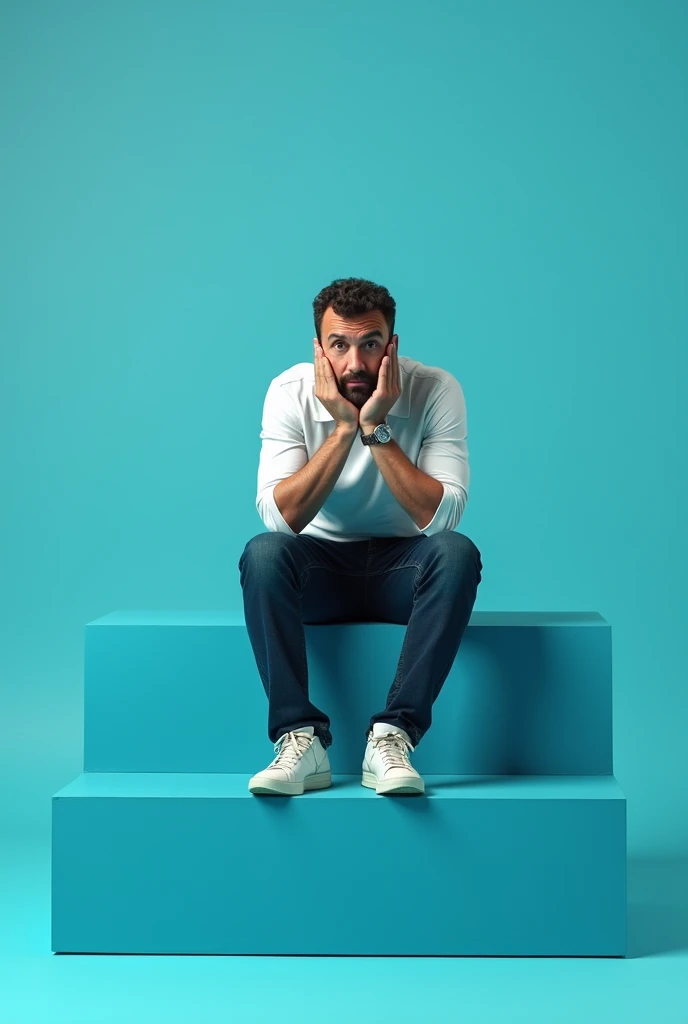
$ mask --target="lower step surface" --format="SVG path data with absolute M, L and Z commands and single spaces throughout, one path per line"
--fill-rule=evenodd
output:
M 614 776 L 485 776 L 425 775 L 425 795 L 380 795 L 361 784 L 361 775 L 332 775 L 332 787 L 291 797 L 256 795 L 248 791 L 249 774 L 83 773 L 52 797 L 52 948 L 55 952 L 383 955 L 625 956 L 626 944 L 626 799 Z

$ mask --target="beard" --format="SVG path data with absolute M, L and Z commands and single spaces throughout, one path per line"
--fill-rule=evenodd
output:
M 360 409 L 365 404 L 372 394 L 376 387 L 376 383 L 367 378 L 354 378 L 354 381 L 360 382 L 364 386 L 356 387 L 350 387 L 350 379 L 343 383 L 339 381 L 338 388 L 341 394 L 355 406 Z

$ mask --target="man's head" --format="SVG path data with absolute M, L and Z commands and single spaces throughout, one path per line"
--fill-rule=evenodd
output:
M 360 278 L 337 279 L 318 294 L 313 303 L 316 334 L 334 370 L 340 393 L 360 409 L 376 388 L 380 365 L 390 340 L 398 347 L 398 336 L 393 334 L 396 304 L 386 288 Z M 363 387 L 351 387 L 352 380 L 365 382 Z

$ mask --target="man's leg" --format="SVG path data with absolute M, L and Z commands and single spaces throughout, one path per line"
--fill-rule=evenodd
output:
M 368 610 L 370 621 L 388 621 L 407 625 L 395 677 L 390 689 L 384 711 L 374 715 L 365 731 L 366 737 L 375 722 L 384 722 L 398 726 L 407 732 L 415 747 L 431 724 L 431 709 L 451 668 L 473 608 L 482 574 L 481 556 L 477 547 L 466 535 L 453 531 L 444 531 L 437 534 L 415 538 L 383 538 L 374 540 L 367 581 Z
M 247 544 L 238 564 L 243 595 L 246 626 L 260 676 L 269 702 L 268 735 L 273 744 L 285 730 L 312 724 L 324 748 L 332 743 L 329 717 L 308 700 L 308 672 L 304 623 L 323 623 L 361 619 L 365 582 L 367 542 L 336 542 L 275 532 L 257 534 Z

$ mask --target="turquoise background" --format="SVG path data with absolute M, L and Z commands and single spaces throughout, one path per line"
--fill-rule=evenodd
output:
M 613 625 L 616 774 L 629 799 L 629 850 L 648 854 L 687 851 L 686 434 L 687 250 L 686 5 L 682 3 L 346 3 L 299 3 L 5 3 L 2 8 L 2 192 L 3 196 L 1 405 L 2 687 L 4 821 L 11 828 L 46 830 L 50 795 L 81 769 L 84 624 L 114 609 L 243 607 L 237 562 L 249 538 L 264 528 L 254 507 L 262 401 L 270 378 L 312 355 L 312 297 L 337 276 L 365 276 L 387 286 L 396 300 L 399 351 L 454 373 L 466 393 L 472 480 L 468 506 L 459 527 L 481 548 L 484 568 L 476 609 L 597 610 Z
M 453 372 L 465 389 L 472 480 L 468 508 L 459 526 L 482 550 L 484 569 L 477 610 L 598 610 L 613 626 L 615 685 L 615 772 L 629 800 L 629 850 L 640 857 L 688 851 L 686 720 L 686 350 L 687 10 L 685 3 L 299 3 L 3 3 L 1 13 L 3 235 L 0 374 L 2 603 L 2 825 L 10 834 L 47 834 L 51 794 L 81 770 L 84 624 L 115 609 L 242 607 L 237 563 L 247 539 L 264 528 L 254 508 L 261 410 L 269 380 L 293 363 L 312 359 L 312 299 L 335 276 L 364 276 L 388 286 L 396 301 L 400 353 Z
M 687 325 L 688 8 L 683 0 L 470 0 L 317 0 L 167 0 L 0 0 L 1 247 L 0 289 L 0 1018 L 23 1022 L 178 1021 L 274 1020 L 283 999 L 326 1009 L 329 1022 L 446 1020 L 454 1008 L 464 1021 L 576 1024 L 616 1020 L 685 1024 L 687 1017 L 688 885 L 686 546 Z M 472 481 L 461 529 L 480 546 L 484 569 L 477 610 L 598 611 L 613 625 L 615 772 L 628 798 L 629 957 L 627 961 L 394 958 L 54 957 L 50 956 L 50 796 L 81 771 L 84 625 L 113 610 L 242 608 L 237 563 L 247 539 L 264 529 L 254 507 L 262 401 L 271 378 L 312 354 L 312 299 L 339 276 L 366 276 L 387 286 L 397 301 L 399 352 L 452 371 L 465 389 Z M 291 906 L 276 907 L 274 927 L 287 927 Z M 382 914 L 372 913 L 361 927 L 385 927 Z

